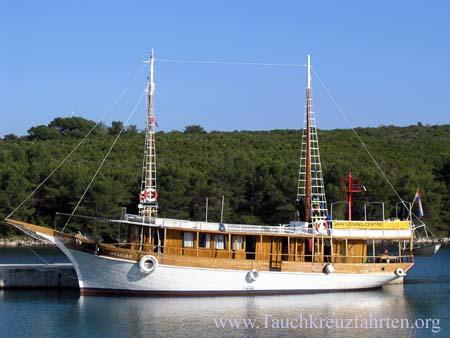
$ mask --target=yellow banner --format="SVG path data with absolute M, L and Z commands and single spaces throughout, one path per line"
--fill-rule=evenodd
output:
M 333 229 L 357 229 L 380 230 L 390 230 L 409 229 L 410 225 L 409 221 L 338 221 L 334 220 L 332 223 Z

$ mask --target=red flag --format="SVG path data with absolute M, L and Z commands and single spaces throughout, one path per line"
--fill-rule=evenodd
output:
M 158 128 L 159 126 L 154 116 L 149 116 L 149 121 L 148 121 L 150 125 L 156 125 Z

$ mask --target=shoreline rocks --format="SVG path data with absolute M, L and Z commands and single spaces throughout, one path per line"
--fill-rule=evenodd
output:
M 450 243 L 450 238 L 446 237 L 442 237 L 444 238 L 421 238 L 416 240 L 415 243 L 420 244 L 435 244 L 440 243 L 444 245 L 446 245 Z
M 54 245 L 50 243 L 46 243 L 32 238 L 0 238 L 0 247 L 16 247 L 37 246 L 54 246 Z

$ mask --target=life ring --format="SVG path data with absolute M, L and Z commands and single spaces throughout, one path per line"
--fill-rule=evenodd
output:
M 319 220 L 315 222 L 315 228 L 316 232 L 320 233 L 321 234 L 326 234 L 328 229 L 328 225 L 326 221 L 324 220 Z
M 156 257 L 149 255 L 145 255 L 140 259 L 139 264 L 140 271 L 145 274 L 149 274 L 153 272 L 157 267 L 158 265 L 158 261 L 156 258 Z
M 155 189 L 151 188 L 152 189 L 146 189 L 141 192 L 139 196 L 139 199 L 141 203 L 149 203 L 156 202 L 158 198 L 158 193 Z
M 331 263 L 327 263 L 327 265 L 326 263 L 324 267 L 324 271 L 327 275 L 328 274 L 335 272 L 335 268 L 334 267 Z
M 397 268 L 395 271 L 395 273 L 398 277 L 402 277 L 406 276 L 406 272 L 402 269 L 401 268 Z
M 252 270 L 247 273 L 247 280 L 248 282 L 252 282 L 256 281 L 259 277 L 259 272 L 255 269 Z

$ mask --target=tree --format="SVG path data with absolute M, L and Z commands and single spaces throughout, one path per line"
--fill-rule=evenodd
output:
M 112 135 L 118 135 L 124 127 L 124 125 L 122 121 L 112 121 L 111 126 L 108 131 L 109 134 Z
M 59 131 L 53 128 L 50 128 L 44 125 L 38 125 L 40 126 L 33 127 L 28 130 L 29 137 L 33 140 L 50 140 L 58 138 L 60 135 Z
M 6 141 L 14 141 L 19 139 L 20 138 L 16 135 L 12 133 L 13 134 L 8 134 L 4 135 L 3 139 Z
M 438 185 L 439 192 L 442 197 L 442 205 L 440 209 L 440 217 L 442 221 L 441 227 L 443 231 L 447 225 L 448 237 L 450 234 L 450 227 L 448 227 L 450 223 L 450 158 L 446 158 L 443 163 L 437 165 L 434 171 Z
M 293 219 L 297 188 L 301 134 L 299 130 L 220 132 L 205 132 L 201 126 L 187 126 L 185 132 L 157 132 L 156 139 L 159 216 L 203 221 L 205 213 L 205 199 L 209 198 L 209 220 L 220 221 L 221 196 L 225 196 L 224 220 L 228 223 L 274 224 L 286 223 Z M 450 125 L 414 127 L 358 128 L 358 133 L 404 200 L 411 201 L 418 185 L 423 193 L 424 220 L 435 234 L 447 235 L 450 222 Z M 75 136 L 79 131 L 87 132 L 94 122 L 78 118 L 57 118 L 49 126 L 41 125 L 29 129 L 30 136 L 17 142 L 0 141 L 0 217 L 8 214 L 51 172 L 79 141 Z M 98 126 L 93 134 L 15 215 L 21 219 L 52 226 L 56 211 L 71 212 L 112 142 L 113 137 L 122 129 L 122 122 L 116 121 L 106 132 L 105 126 Z M 355 197 L 353 213 L 355 219 L 364 217 L 363 204 L 369 201 L 385 201 L 386 217 L 394 217 L 398 199 L 350 130 L 319 130 L 319 138 L 328 205 L 344 198 L 340 190 L 340 177 L 350 170 L 354 176 L 362 179 L 367 191 Z M 141 179 L 144 134 L 131 127 L 119 140 L 76 213 L 117 218 L 123 206 L 131 213 L 136 213 Z M 332 212 L 337 212 L 337 205 Z
M 203 127 L 202 127 L 199 125 L 190 125 L 185 127 L 184 133 L 188 134 L 201 133 L 206 133 L 206 132 Z
M 139 130 L 136 125 L 132 124 L 134 125 L 130 125 L 126 127 L 126 133 L 133 134 L 138 134 L 139 132 Z
M 66 118 L 56 118 L 48 124 L 48 127 L 56 130 L 63 135 L 68 135 L 76 137 L 82 137 L 88 133 L 90 129 L 94 127 L 96 123 L 93 121 L 88 120 L 81 117 L 70 117 Z

